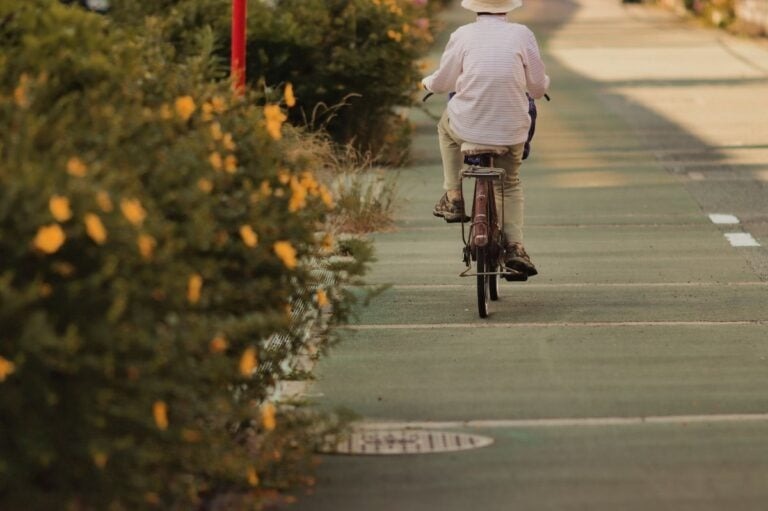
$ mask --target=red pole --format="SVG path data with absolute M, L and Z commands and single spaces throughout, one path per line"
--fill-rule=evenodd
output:
M 239 95 L 244 92 L 246 77 L 245 61 L 246 47 L 246 32 L 247 0 L 233 0 L 232 7 L 232 28 L 231 37 L 232 41 L 231 52 L 231 73 L 234 89 Z

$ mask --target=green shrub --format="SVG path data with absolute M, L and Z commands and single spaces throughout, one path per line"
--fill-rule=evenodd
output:
M 411 105 L 421 74 L 419 62 L 432 40 L 431 21 L 440 4 L 405 0 L 278 0 L 271 2 L 249 2 L 248 18 L 247 75 L 252 86 L 268 93 L 273 88 L 292 82 L 299 105 L 290 111 L 290 121 L 299 125 L 307 124 L 316 129 L 325 128 L 340 145 L 352 142 L 361 151 L 371 151 L 386 162 L 397 162 L 404 159 L 408 151 L 409 123 L 395 112 L 396 107 Z M 110 16 L 121 23 L 140 25 L 146 15 L 156 18 L 179 55 L 185 55 L 195 43 L 194 27 L 209 27 L 216 37 L 217 52 L 223 70 L 229 61 L 231 0 L 162 0 L 158 2 L 135 2 L 128 0 L 113 0 Z
M 193 509 L 226 493 L 243 508 L 257 507 L 268 490 L 282 488 L 306 478 L 308 421 L 302 414 L 278 413 L 265 400 L 273 384 L 291 369 L 285 362 L 305 346 L 302 331 L 329 302 L 334 312 L 328 324 L 343 321 L 348 305 L 343 285 L 365 268 L 360 258 L 349 268 L 329 267 L 333 277 L 321 283 L 310 261 L 322 261 L 329 241 L 320 235 L 334 204 L 315 171 L 323 162 L 307 148 L 305 134 L 281 126 L 282 110 L 254 94 L 241 99 L 230 96 L 227 85 L 208 81 L 218 68 L 210 56 L 211 38 L 192 33 L 183 56 L 166 39 L 162 21 L 150 19 L 136 32 L 122 29 L 106 18 L 49 0 L 0 0 L 0 401 L 0 509 Z M 289 310 L 301 301 L 314 311 L 297 319 Z M 270 350 L 268 340 L 279 333 L 290 341 Z
M 398 131 L 403 122 L 393 109 L 398 106 L 410 105 L 421 75 L 417 62 L 431 41 L 428 10 L 409 1 L 381 0 L 281 0 L 273 3 L 257 3 L 249 17 L 247 72 L 253 83 L 263 79 L 268 86 L 289 82 L 293 84 L 299 104 L 292 114 L 292 121 L 324 125 L 338 142 L 353 141 L 358 148 L 388 155 L 390 160 L 402 157 L 403 148 L 392 152 L 391 145 L 407 140 L 408 132 L 394 140 L 387 136 Z M 344 108 L 331 108 L 344 103 Z
M 293 84 L 298 104 L 289 114 L 291 123 L 327 130 L 340 146 L 352 142 L 362 152 L 369 151 L 386 163 L 399 163 L 407 157 L 409 147 L 410 123 L 396 112 L 397 107 L 410 106 L 422 74 L 419 61 L 432 42 L 432 21 L 437 10 L 443 7 L 444 2 L 424 2 L 409 0 L 276 0 L 268 2 L 249 2 L 248 10 L 247 76 L 252 87 L 268 92 L 287 83 Z M 185 55 L 195 43 L 194 27 L 209 27 L 215 36 L 221 69 L 225 69 L 229 59 L 231 0 L 161 0 L 157 2 L 135 2 L 131 0 L 113 0 L 110 16 L 121 23 L 140 25 L 147 15 L 156 18 L 179 55 Z

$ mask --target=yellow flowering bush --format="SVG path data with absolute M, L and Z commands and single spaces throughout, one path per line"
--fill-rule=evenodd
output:
M 288 120 L 298 126 L 307 123 L 316 128 L 326 128 L 339 144 L 353 143 L 364 152 L 370 151 L 386 161 L 397 162 L 407 154 L 410 129 L 408 122 L 396 113 L 397 108 L 412 105 L 422 73 L 418 63 L 431 45 L 436 11 L 443 8 L 448 0 L 271 0 L 248 3 L 248 20 L 247 77 L 255 89 L 274 91 L 266 100 L 268 104 L 280 102 L 289 107 Z M 229 60 L 231 0 L 156 0 L 148 3 L 131 0 L 110 0 L 110 17 L 139 25 L 148 14 L 162 25 L 180 53 L 187 54 L 196 42 L 196 33 L 189 30 L 190 25 L 209 25 L 216 37 L 216 50 L 224 62 Z M 274 119 L 271 126 L 281 123 L 279 110 L 270 109 L 266 112 Z M 168 115 L 176 115 L 172 105 L 168 105 Z
M 0 268 L 0 509 L 208 509 L 222 491 L 239 496 L 243 509 L 257 508 L 265 492 L 282 489 L 307 475 L 309 440 L 317 429 L 306 413 L 284 411 L 265 400 L 275 382 L 286 376 L 288 357 L 306 347 L 301 328 L 317 320 L 323 307 L 332 314 L 321 330 L 342 321 L 349 305 L 346 285 L 364 271 L 368 247 L 350 242 L 345 249 L 357 256 L 352 265 L 328 267 L 331 278 L 321 284 L 311 261 L 322 261 L 334 247 L 324 229 L 338 204 L 305 135 L 284 122 L 289 106 L 253 93 L 235 98 L 226 80 L 215 81 L 217 66 L 204 30 L 183 53 L 171 45 L 163 22 L 151 17 L 138 29 L 54 0 L 0 1 Z M 299 320 L 288 313 L 297 300 L 310 305 L 312 314 Z M 290 341 L 271 349 L 268 339 L 279 333 Z
M 407 0 L 277 0 L 273 2 L 256 2 L 250 6 L 248 25 L 249 49 L 247 54 L 248 76 L 254 85 L 263 81 L 272 86 L 290 84 L 289 93 L 285 95 L 284 103 L 297 105 L 288 112 L 291 122 L 302 124 L 307 120 L 315 126 L 324 126 L 338 143 L 353 142 L 358 149 L 372 152 L 386 161 L 395 162 L 402 160 L 407 153 L 409 131 L 407 121 L 398 115 L 395 109 L 412 105 L 422 72 L 417 64 L 432 42 L 432 22 L 436 3 Z M 223 23 L 220 30 L 228 30 Z

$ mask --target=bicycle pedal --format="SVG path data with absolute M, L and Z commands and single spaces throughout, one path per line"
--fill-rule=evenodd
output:
M 504 279 L 511 282 L 520 282 L 528 280 L 528 276 L 526 273 L 520 272 L 512 270 L 504 274 Z

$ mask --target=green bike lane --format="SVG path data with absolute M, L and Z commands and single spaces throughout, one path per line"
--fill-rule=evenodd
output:
M 441 173 L 433 118 L 415 110 L 414 165 L 399 171 L 400 201 L 395 231 L 375 235 L 377 257 L 368 282 L 390 286 L 360 312 L 344 339 L 317 367 L 312 402 L 323 408 L 352 410 L 363 422 L 479 434 L 495 440 L 490 447 L 461 452 L 394 456 L 323 456 L 316 489 L 291 508 L 313 510 L 479 510 L 764 509 L 768 493 L 768 395 L 768 285 L 754 273 L 742 251 L 732 248 L 676 175 L 662 168 L 619 110 L 605 101 L 600 83 L 573 72 L 548 51 L 550 40 L 578 10 L 577 3 L 554 0 L 526 6 L 520 15 L 539 35 L 554 85 L 552 102 L 542 104 L 533 157 L 522 168 L 526 194 L 526 245 L 541 274 L 526 283 L 504 283 L 487 321 L 477 318 L 474 280 L 461 277 L 461 228 L 432 217 L 431 209 L 441 192 Z M 569 22 L 603 45 L 607 36 L 593 18 Z M 463 23 L 469 18 L 455 8 L 445 16 L 450 23 Z M 433 116 L 441 111 L 445 101 L 438 98 L 426 106 Z M 622 21 L 629 32 L 635 27 L 630 11 Z

